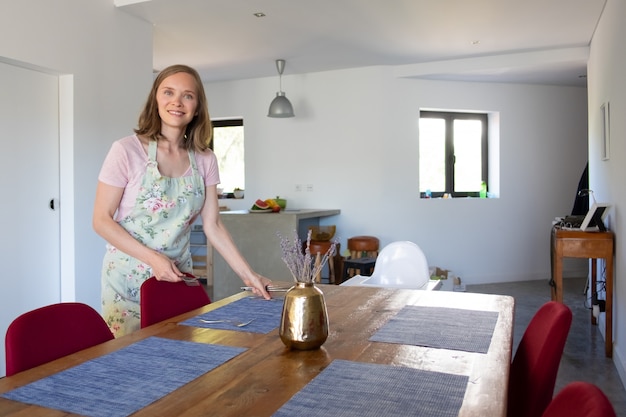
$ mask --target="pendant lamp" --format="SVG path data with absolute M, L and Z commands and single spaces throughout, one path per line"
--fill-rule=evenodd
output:
M 292 105 L 285 95 L 285 94 L 282 90 L 282 75 L 284 68 L 285 64 L 285 60 L 281 59 L 276 60 L 276 64 L 277 70 L 279 74 L 279 92 L 276 93 L 276 97 L 271 102 L 268 113 L 268 117 L 281 118 L 294 117 L 294 114 Z

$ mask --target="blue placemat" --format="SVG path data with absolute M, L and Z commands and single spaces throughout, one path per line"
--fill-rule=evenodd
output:
M 488 311 L 480 311 L 439 307 L 406 306 L 393 317 L 368 340 L 374 341 L 440 348 L 482 353 L 487 354 L 498 317 L 498 312 Z
M 334 360 L 330 365 L 278 410 L 273 417 L 291 417 L 295 416 L 322 417 L 330 416 L 337 417 L 357 416 L 362 417 L 404 417 L 408 415 L 424 417 L 457 417 L 462 404 L 468 381 L 468 376 L 448 374 L 395 366 L 353 362 L 342 360 Z
M 251 296 L 237 300 L 224 306 L 184 321 L 178 324 L 204 328 L 209 328 L 222 329 L 265 334 L 270 332 L 279 326 L 284 302 L 284 298 L 273 298 L 270 300 L 266 300 L 260 297 Z M 225 320 L 225 322 L 215 323 L 206 323 L 201 320 Z M 254 320 L 251 323 L 243 327 L 237 327 L 235 323 L 245 323 L 251 320 Z
M 5 398 L 92 417 L 117 417 L 128 416 L 236 356 L 247 349 L 242 348 L 213 345 L 151 337 L 112 353 L 95 359 L 3 394 Z

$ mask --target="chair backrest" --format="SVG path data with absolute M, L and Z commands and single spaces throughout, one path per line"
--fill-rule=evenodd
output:
M 91 307 L 85 304 L 72 302 L 54 304 L 39 308 L 23 314 L 16 318 L 8 327 L 5 339 L 6 357 L 6 373 L 9 377 L 14 374 L 113 339 L 115 338 L 101 315 Z
M 541 306 L 531 320 L 520 342 L 511 365 L 508 392 L 508 417 L 540 417 L 552 399 L 559 365 L 572 321 L 572 312 L 567 306 L 561 303 L 550 301 Z
M 427 259 L 418 245 L 409 241 L 397 241 L 389 244 L 381 250 L 376 260 L 373 274 L 370 278 L 363 282 L 365 284 L 386 287 L 403 288 L 425 289 L 429 282 L 430 276 Z
M 543 414 L 543 417 L 616 417 L 616 413 L 612 405 L 606 395 L 596 386 L 590 383 L 580 381 L 576 381 L 569 384 L 562 389 L 553 399 Z
M 140 322 L 142 328 L 187 312 L 200 307 L 210 304 L 211 300 L 202 285 L 190 286 L 183 281 L 177 282 L 158 281 L 155 277 L 151 277 L 142 284 L 140 288 Z

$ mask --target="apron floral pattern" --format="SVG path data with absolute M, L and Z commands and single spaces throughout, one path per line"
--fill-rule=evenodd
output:
M 150 141 L 148 149 L 148 162 L 136 202 L 130 214 L 118 223 L 141 243 L 164 254 L 174 261 L 181 272 L 192 272 L 192 264 L 189 241 L 191 225 L 203 206 L 205 193 L 204 181 L 197 168 L 193 150 L 188 151 L 192 175 L 178 178 L 165 177 L 160 174 L 156 161 L 157 141 Z M 118 337 L 140 328 L 140 287 L 143 282 L 152 276 L 151 268 L 146 264 L 124 253 L 108 243 L 102 271 L 102 299 L 103 315 L 113 334 Z

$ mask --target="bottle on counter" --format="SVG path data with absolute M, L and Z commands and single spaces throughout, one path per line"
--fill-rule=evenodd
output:
M 482 198 L 487 198 L 487 185 L 485 181 L 482 181 L 481 183 L 481 187 L 479 193 L 479 197 Z

